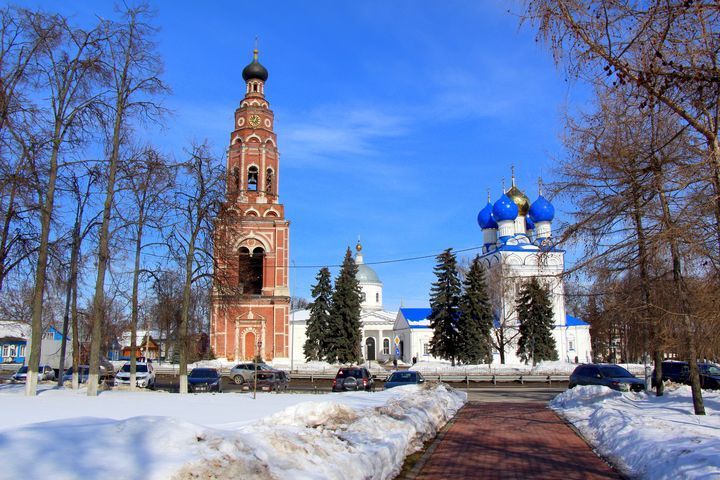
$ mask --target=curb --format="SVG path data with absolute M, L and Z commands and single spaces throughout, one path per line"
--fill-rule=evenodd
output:
M 397 480 L 415 480 L 422 470 L 425 465 L 444 438 L 449 430 L 454 424 L 456 419 L 459 414 L 465 407 L 466 403 L 456 413 L 440 430 L 430 445 L 425 451 L 420 458 L 405 475 L 396 477 Z

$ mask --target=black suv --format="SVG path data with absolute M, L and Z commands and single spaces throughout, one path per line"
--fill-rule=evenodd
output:
M 662 361 L 662 380 L 665 381 L 669 380 L 676 383 L 690 384 L 689 371 L 689 366 L 687 362 L 673 361 Z M 701 389 L 720 389 L 720 368 L 712 363 L 701 362 L 697 364 L 700 376 Z M 652 386 L 655 387 L 655 372 L 653 369 L 652 376 Z
M 332 389 L 333 392 L 352 391 L 364 390 L 369 391 L 374 391 L 375 386 L 373 377 L 367 369 L 363 367 L 344 367 L 339 369 L 333 382 Z
M 637 378 L 625 369 L 617 365 L 611 364 L 584 364 L 577 367 L 571 375 L 569 379 L 569 388 L 573 388 L 577 385 L 603 385 L 615 390 L 642 392 L 645 388 L 645 382 Z

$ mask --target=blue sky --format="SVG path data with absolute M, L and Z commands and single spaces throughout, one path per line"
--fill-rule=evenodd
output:
M 265 92 L 274 112 L 281 156 L 280 193 L 291 227 L 291 258 L 298 267 L 340 264 L 346 247 L 353 247 L 360 235 L 366 263 L 435 254 L 447 248 L 464 249 L 481 245 L 483 237 L 474 217 L 485 204 L 488 188 L 494 201 L 500 195 L 502 178 L 509 184 L 510 166 L 515 164 L 517 183 L 533 201 L 537 196 L 537 176 L 551 177 L 552 164 L 563 154 L 560 140 L 565 109 L 573 109 L 587 97 L 583 86 L 568 81 L 545 47 L 535 41 L 533 30 L 518 23 L 519 3 L 500 0 L 431 2 L 422 0 L 349 2 L 235 1 L 192 2 L 179 0 L 151 2 L 157 10 L 159 50 L 165 61 L 165 79 L 174 91 L 165 103 L 173 112 L 156 140 L 162 148 L 179 156 L 190 140 L 208 139 L 220 152 L 228 145 L 234 111 L 245 92 L 240 70 L 250 61 L 255 35 L 259 36 L 261 62 L 270 70 Z M 385 309 L 427 306 L 434 259 L 373 266 L 384 283 Z M 23 4 L 58 9 L 82 22 L 94 15 L 111 16 L 112 2 L 32 1 Z M 299 268 L 291 273 L 293 294 L 308 298 L 318 268 Z

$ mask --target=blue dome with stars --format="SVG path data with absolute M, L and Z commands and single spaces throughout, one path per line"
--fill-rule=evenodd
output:
M 543 222 L 549 222 L 553 220 L 555 212 L 554 206 L 544 197 L 541 194 L 536 201 L 531 204 L 529 211 L 529 216 L 534 223 Z
M 492 211 L 493 207 L 489 200 L 487 204 L 478 214 L 477 219 L 478 224 L 481 229 L 497 229 L 498 226 L 494 219 L 492 215 Z
M 495 220 L 497 222 L 508 220 L 515 220 L 518 214 L 518 207 L 514 201 L 505 194 L 503 194 L 495 203 L 493 206 L 492 213 Z

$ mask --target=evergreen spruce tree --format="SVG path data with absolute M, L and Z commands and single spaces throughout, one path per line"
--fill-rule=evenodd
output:
M 310 314 L 307 324 L 306 334 L 307 338 L 303 348 L 304 354 L 306 361 L 321 360 L 326 358 L 328 326 L 330 321 L 330 309 L 332 294 L 331 276 L 328 268 L 323 266 L 320 270 L 316 278 L 318 284 L 314 285 L 311 293 L 314 299 L 309 306 Z
M 492 363 L 491 333 L 492 325 L 492 310 L 485 278 L 485 272 L 478 255 L 473 259 L 464 283 L 464 291 L 460 301 L 460 314 L 458 322 L 459 349 L 457 358 L 463 363 L 467 364 Z
M 362 361 L 361 350 L 361 342 L 362 336 L 360 319 L 362 290 L 356 277 L 358 268 L 348 248 L 339 274 L 335 282 L 335 289 L 332 296 L 328 329 L 328 348 L 327 361 L 350 364 Z
M 558 360 L 558 356 L 555 341 L 552 335 L 553 323 L 553 311 L 549 293 L 545 288 L 541 286 L 538 279 L 534 277 L 522 287 L 517 302 L 517 308 L 519 323 L 519 339 L 517 353 L 526 364 L 531 360 L 534 367 L 539 361 L 548 360 Z
M 430 342 L 430 351 L 433 356 L 445 359 L 450 359 L 454 367 L 458 352 L 458 338 L 457 323 L 459 316 L 459 307 L 461 291 L 461 283 L 458 276 L 456 257 L 450 248 L 436 258 L 438 263 L 433 269 L 438 280 L 431 285 L 430 299 L 431 313 L 429 317 L 431 327 L 433 331 L 433 336 Z

